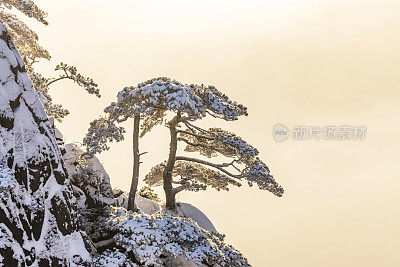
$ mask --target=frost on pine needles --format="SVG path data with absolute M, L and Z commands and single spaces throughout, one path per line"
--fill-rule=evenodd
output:
M 130 116 L 134 113 L 141 113 L 145 117 L 153 114 L 159 111 L 167 111 L 178 112 L 188 116 L 189 120 L 194 120 L 202 118 L 209 114 L 216 117 L 220 117 L 226 120 L 235 120 L 242 115 L 247 115 L 247 108 L 230 100 L 227 96 L 220 92 L 213 86 L 196 85 L 192 84 L 184 84 L 166 77 L 162 77 L 149 80 L 139 84 L 135 87 L 125 87 L 118 95 L 118 101 L 105 109 L 106 112 L 110 114 L 112 118 L 119 119 L 123 119 Z

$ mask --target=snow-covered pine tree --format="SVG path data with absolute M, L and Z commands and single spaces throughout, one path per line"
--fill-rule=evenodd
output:
M 0 17 L 6 27 L 16 46 L 21 56 L 25 63 L 25 66 L 28 71 L 33 69 L 32 65 L 40 59 L 50 59 L 50 53 L 38 43 L 38 35 L 14 14 L 6 11 L 14 8 L 23 14 L 30 18 L 32 18 L 45 25 L 49 25 L 47 19 L 46 21 L 47 13 L 40 9 L 32 0 L 2 0 L 0 3 Z
M 108 113 L 106 117 L 101 117 L 91 122 L 87 133 L 82 143 L 87 147 L 87 152 L 85 156 L 90 157 L 97 153 L 110 149 L 107 143 L 115 141 L 118 142 L 123 140 L 124 138 L 123 134 L 126 132 L 124 128 L 116 125 L 116 124 L 127 120 L 131 118 L 133 119 L 133 169 L 130 189 L 128 199 L 128 204 L 127 206 L 128 210 L 135 211 L 135 198 L 138 184 L 140 163 L 140 156 L 142 155 L 139 151 L 139 130 L 142 115 L 139 110 L 129 109 L 130 105 L 128 99 L 121 99 L 122 101 L 118 102 L 119 108 L 123 114 L 108 112 L 109 107 L 104 110 Z M 115 106 L 115 103 L 111 104 Z
M 76 207 L 70 182 L 67 178 L 59 149 L 50 128 L 49 121 L 27 73 L 22 59 L 17 51 L 5 26 L 0 23 L 0 158 L 0 261 L 6 266 L 89 266 L 91 261 L 91 257 L 86 245 L 86 235 L 79 230 Z
M 240 186 L 242 180 L 246 180 L 250 185 L 257 184 L 260 189 L 269 191 L 278 196 L 283 195 L 283 190 L 273 178 L 266 164 L 258 158 L 258 150 L 234 134 L 215 128 L 206 130 L 194 125 L 192 122 L 203 119 L 207 115 L 227 121 L 237 120 L 239 116 L 247 115 L 247 108 L 231 100 L 213 86 L 195 85 L 188 85 L 164 77 L 149 80 L 134 87 L 127 87 L 118 93 L 118 101 L 112 104 L 104 110 L 109 116 L 99 121 L 92 123 L 84 142 L 88 149 L 89 154 L 100 152 L 109 147 L 105 143 L 115 140 L 119 141 L 123 139 L 123 128 L 116 126 L 115 122 L 123 121 L 135 114 L 140 114 L 142 121 L 141 127 L 143 136 L 155 126 L 165 121 L 170 133 L 170 152 L 167 161 L 154 167 L 146 177 L 146 182 L 151 185 L 163 185 L 166 196 L 166 204 L 169 209 L 175 209 L 175 195 L 183 190 L 200 191 L 210 186 L 219 190 L 228 190 L 229 185 Z M 219 155 L 231 158 L 231 162 L 223 163 L 215 163 L 196 158 L 177 156 L 178 141 L 187 144 L 186 151 L 191 152 L 198 151 L 202 155 L 209 158 Z M 168 112 L 173 114 L 173 118 L 166 122 L 166 116 Z M 105 129 L 104 133 L 98 129 Z M 174 178 L 180 178 L 176 182 Z M 177 187 L 172 186 L 177 183 Z
M 47 115 L 51 116 L 60 121 L 69 114 L 68 110 L 62 107 L 62 105 L 54 103 L 49 91 L 52 84 L 60 80 L 67 79 L 72 81 L 85 89 L 89 94 L 93 94 L 100 98 L 98 85 L 90 77 L 85 77 L 77 71 L 76 67 L 61 63 L 55 67 L 58 76 L 53 78 L 47 78 L 34 71 L 34 64 L 41 59 L 51 60 L 50 53 L 38 43 L 38 35 L 14 14 L 6 11 L 6 8 L 10 10 L 14 8 L 23 14 L 38 21 L 44 25 L 48 25 L 47 17 L 47 13 L 40 9 L 32 0 L 2 0 L 0 3 L 0 18 L 11 36 L 16 47 L 25 63 L 25 67 L 30 77 L 35 89 L 43 104 Z

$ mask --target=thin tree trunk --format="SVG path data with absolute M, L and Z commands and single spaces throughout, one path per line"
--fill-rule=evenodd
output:
M 133 138 L 133 171 L 131 184 L 128 201 L 128 210 L 135 211 L 135 195 L 137 190 L 139 174 L 140 157 L 139 152 L 139 135 L 140 115 L 138 114 L 134 116 Z
M 175 210 L 175 193 L 173 192 L 172 181 L 172 172 L 174 167 L 177 149 L 177 132 L 176 127 L 179 122 L 180 118 L 180 113 L 178 112 L 177 116 L 172 119 L 169 123 L 170 133 L 170 148 L 169 157 L 165 168 L 163 174 L 163 187 L 165 192 L 166 200 L 166 205 L 167 209 L 171 210 Z

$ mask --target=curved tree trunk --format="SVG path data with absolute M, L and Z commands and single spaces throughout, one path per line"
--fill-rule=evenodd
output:
M 140 120 L 140 116 L 139 114 L 134 116 L 133 138 L 133 171 L 131 184 L 128 201 L 128 210 L 135 211 L 135 195 L 137 190 L 139 173 L 140 158 L 139 149 L 139 130 Z
M 174 210 L 176 205 L 175 200 L 175 193 L 172 186 L 172 173 L 175 162 L 176 155 L 177 149 L 177 132 L 176 127 L 179 122 L 180 118 L 180 113 L 178 113 L 176 117 L 175 117 L 169 122 L 170 134 L 170 151 L 168 160 L 165 168 L 163 174 L 163 187 L 165 192 L 166 200 L 166 205 L 167 209 Z

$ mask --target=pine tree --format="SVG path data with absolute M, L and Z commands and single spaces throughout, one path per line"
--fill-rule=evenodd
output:
M 116 122 L 121 123 L 133 117 L 133 168 L 131 184 L 128 200 L 128 210 L 136 211 L 135 204 L 135 197 L 137 189 L 139 176 L 140 160 L 141 155 L 139 152 L 139 131 L 141 116 L 140 111 L 136 110 L 129 110 L 129 103 L 122 99 L 118 102 L 119 108 L 115 107 L 115 102 L 111 106 L 105 109 L 105 112 L 108 113 L 106 117 L 102 117 L 91 122 L 88 132 L 82 143 L 87 147 L 86 157 L 90 157 L 97 153 L 100 153 L 109 149 L 108 142 L 118 141 L 122 141 L 124 138 L 123 134 L 126 132 L 124 128 L 116 125 Z M 118 113 L 118 110 L 123 113 Z
M 89 153 L 96 153 L 108 148 L 106 142 L 115 140 L 119 141 L 123 139 L 123 128 L 114 123 L 126 120 L 135 114 L 139 114 L 142 120 L 140 136 L 143 136 L 155 126 L 165 121 L 170 133 L 170 147 L 168 160 L 152 168 L 144 180 L 150 185 L 163 185 L 166 197 L 166 205 L 168 209 L 175 209 L 175 195 L 183 190 L 201 191 L 210 186 L 218 190 L 228 190 L 228 185 L 240 186 L 242 180 L 246 180 L 250 185 L 256 184 L 260 189 L 269 191 L 278 196 L 283 195 L 283 190 L 274 179 L 267 166 L 258 156 L 258 150 L 236 135 L 218 128 L 203 129 L 193 124 L 196 121 L 204 119 L 207 115 L 227 121 L 236 121 L 238 117 L 247 115 L 247 108 L 231 100 L 213 86 L 195 85 L 187 85 L 168 78 L 156 78 L 139 84 L 135 87 L 125 87 L 118 95 L 118 101 L 113 103 L 104 110 L 109 115 L 101 120 L 104 132 L 98 131 L 99 127 L 93 127 L 96 123 L 91 124 L 89 132 L 84 141 Z M 186 144 L 185 152 L 199 152 L 201 156 L 210 158 L 221 155 L 232 160 L 226 163 L 215 163 L 197 158 L 177 155 L 178 142 Z M 172 119 L 167 120 L 167 113 L 173 114 Z M 173 184 L 179 185 L 175 188 Z
M 68 110 L 62 107 L 62 105 L 54 103 L 49 91 L 52 84 L 63 79 L 67 79 L 72 81 L 86 90 L 89 94 L 93 94 L 100 98 L 98 85 L 90 78 L 84 76 L 78 72 L 76 67 L 61 63 L 54 68 L 58 76 L 53 78 L 48 78 L 34 71 L 34 64 L 40 61 L 41 59 L 50 60 L 50 53 L 38 43 L 38 35 L 14 14 L 6 11 L 14 8 L 23 14 L 38 21 L 44 25 L 48 25 L 47 17 L 47 13 L 40 9 L 32 0 L 6 0 L 0 2 L 0 17 L 8 31 L 25 64 L 26 69 L 37 93 L 44 106 L 47 115 L 53 117 L 60 122 L 63 118 L 69 114 Z

